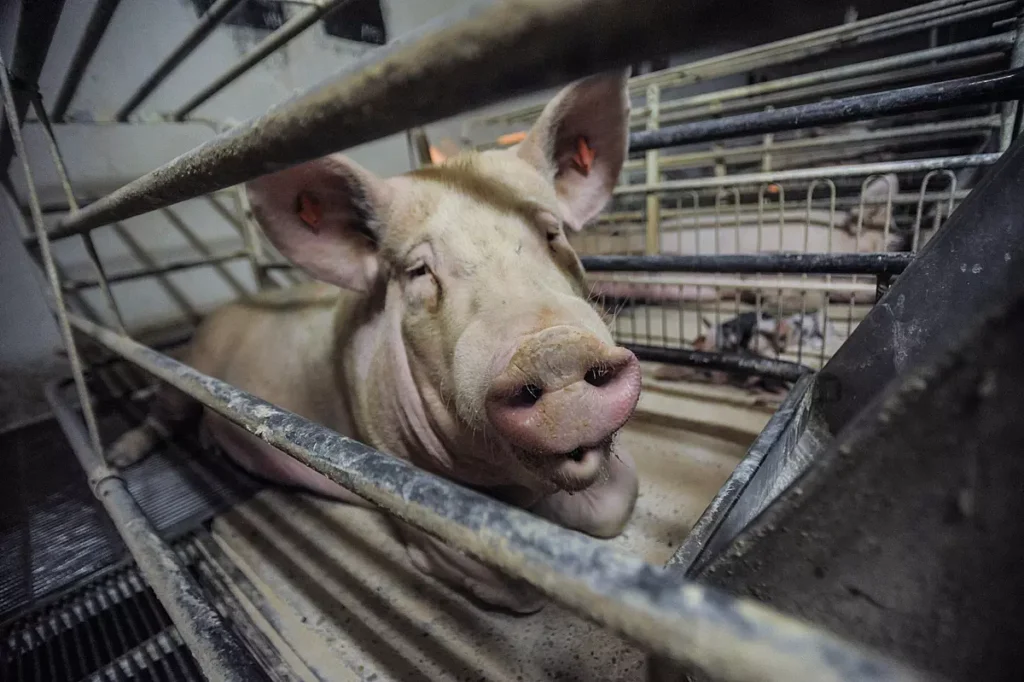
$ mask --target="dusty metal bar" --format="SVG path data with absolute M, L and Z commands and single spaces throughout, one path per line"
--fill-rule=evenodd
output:
M 95 52 L 98 47 L 121 0 L 97 0 L 68 68 L 51 110 L 51 117 L 56 122 L 63 122 L 69 106 L 77 90 L 83 76 Z
M 770 252 L 754 254 L 697 255 L 672 254 L 654 255 L 616 255 L 584 256 L 580 259 L 586 272 L 671 272 L 815 274 L 854 274 L 875 275 L 880 274 L 895 275 L 901 273 L 913 261 L 913 253 L 879 253 L 865 254 L 843 253 L 804 253 Z
M 733 175 L 722 177 L 706 177 L 674 181 L 664 181 L 655 186 L 641 185 L 629 185 L 616 187 L 613 194 L 643 194 L 656 191 L 674 191 L 704 189 L 744 185 L 755 186 L 766 183 L 778 183 L 794 181 L 810 181 L 823 178 L 857 177 L 877 174 L 923 172 L 948 169 L 952 170 L 991 165 L 999 160 L 1000 154 L 992 153 L 875 163 L 848 165 L 833 167 L 798 169 Z
M 952 133 L 981 133 L 1000 126 L 1001 116 L 993 115 L 967 119 L 918 124 L 852 134 L 829 135 L 820 137 L 773 142 L 770 150 L 773 155 L 822 147 L 858 145 L 902 140 L 922 136 L 948 135 Z M 661 157 L 659 164 L 661 170 L 675 169 L 700 165 L 722 158 L 733 161 L 758 159 L 764 152 L 763 144 L 695 152 Z M 622 168 L 626 171 L 639 171 L 645 169 L 645 161 L 640 159 L 626 162 Z
M 670 659 L 715 673 L 717 679 L 742 681 L 765 680 L 920 680 L 916 673 L 865 651 L 853 649 L 823 631 L 810 630 L 795 620 L 781 617 L 759 604 L 709 591 L 582 534 L 556 526 L 536 516 L 429 473 L 277 407 L 115 333 L 76 317 L 74 327 L 95 341 L 184 392 L 271 445 L 401 519 L 477 559 L 527 581 L 557 601 Z
M 199 666 L 210 680 L 246 681 L 263 679 L 263 675 L 256 663 L 234 636 L 174 552 L 160 537 L 128 490 L 125 481 L 109 467 L 84 436 L 77 416 L 59 393 L 60 381 L 47 385 L 46 396 L 56 418 L 89 480 L 91 488 L 108 513 L 146 580 L 170 617 Z
M 248 257 L 248 253 L 244 250 L 225 255 L 184 260 L 153 268 L 146 268 L 111 275 L 107 277 L 107 282 L 113 284 L 142 278 L 167 274 L 200 267 L 215 266 L 228 262 Z M 99 282 L 95 280 L 70 280 L 63 284 L 64 290 L 70 292 L 99 286 Z M 241 293 L 246 293 L 243 288 Z
M 123 105 L 114 114 L 115 120 L 124 122 L 141 104 L 202 42 L 242 0 L 217 0 L 202 16 L 198 23 L 172 52 L 160 64 Z
M 630 80 L 630 91 L 639 93 L 650 84 L 673 87 L 748 71 L 755 67 L 775 66 L 836 49 L 890 38 L 1011 8 L 1016 1 L 980 0 L 976 2 L 964 2 L 960 0 L 941 0 L 935 2 L 794 36 L 781 40 L 699 60 L 660 71 L 635 77 Z M 521 122 L 540 114 L 541 106 L 534 105 L 484 118 L 479 121 L 485 124 Z
M 635 152 L 813 126 L 835 124 L 881 116 L 913 113 L 968 104 L 999 102 L 1024 93 L 1024 67 L 995 74 L 970 77 L 870 94 L 735 116 L 714 120 L 701 121 L 663 128 L 659 130 L 633 133 L 630 140 L 630 151 Z
M 0 88 L 3 98 L 3 107 L 7 114 L 13 149 L 21 161 L 28 191 L 32 223 L 39 245 L 44 268 L 51 290 L 53 307 L 76 387 L 83 406 L 83 413 L 91 445 L 98 452 L 102 452 L 102 445 L 95 416 L 89 401 L 89 393 L 85 381 L 81 360 L 71 329 L 59 277 L 44 223 L 31 167 L 20 129 L 20 120 L 6 66 L 0 57 Z
M 79 209 L 78 205 L 57 140 L 41 98 L 36 94 L 32 99 L 32 103 L 44 131 L 51 157 L 69 207 L 72 214 L 76 213 Z M 82 234 L 88 257 L 96 274 L 98 285 L 120 331 L 125 332 L 124 320 L 120 310 L 109 288 L 103 266 L 90 234 Z
M 795 381 L 814 371 L 810 368 L 800 364 L 753 355 L 744 355 L 721 352 L 708 352 L 674 348 L 628 344 L 624 346 L 631 350 L 640 360 L 670 364 L 686 365 L 703 369 L 724 371 L 775 378 L 785 381 Z
M 329 12 L 345 4 L 351 0 L 318 0 L 290 19 L 261 42 L 257 46 L 210 84 L 175 110 L 169 117 L 176 121 L 183 121 L 189 114 L 262 61 L 271 54 L 284 46 Z
M 657 0 L 599 0 L 583 3 L 542 0 L 479 0 L 432 21 L 403 38 L 375 50 L 364 59 L 309 90 L 240 125 L 97 201 L 74 217 L 63 220 L 53 237 L 78 233 L 246 181 L 253 177 L 505 99 L 564 84 L 585 75 L 616 68 L 683 47 L 704 46 L 736 30 L 736 25 L 719 21 L 723 13 L 734 12 L 754 34 L 769 28 L 795 30 L 818 18 L 816 6 L 795 15 L 740 0 L 697 0 L 685 3 L 668 3 Z M 678 31 L 678 26 L 706 26 L 702 31 Z

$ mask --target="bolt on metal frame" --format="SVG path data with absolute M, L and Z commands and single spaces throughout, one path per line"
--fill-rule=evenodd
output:
M 711 591 L 582 537 L 415 468 L 197 372 L 114 331 L 67 311 L 64 291 L 99 285 L 116 311 L 108 283 L 221 262 L 242 253 L 210 257 L 108 278 L 96 262 L 97 279 L 63 284 L 51 251 L 51 240 L 86 234 L 95 228 L 237 184 L 251 177 L 517 94 L 537 90 L 686 44 L 674 27 L 697 11 L 674 3 L 608 1 L 584 18 L 572 3 L 479 3 L 443 18 L 380 50 L 353 67 L 259 117 L 221 134 L 182 157 L 77 211 L 70 185 L 62 174 L 72 213 L 48 233 L 19 128 L 21 123 L 5 64 L 0 63 L 5 110 L 27 181 L 31 219 L 78 393 L 87 437 L 78 436 L 75 448 L 98 495 L 116 521 L 144 573 L 207 674 L 223 679 L 244 679 L 249 672 L 244 661 L 217 653 L 238 650 L 227 636 L 189 626 L 189 620 L 207 609 L 201 598 L 187 606 L 183 600 L 191 588 L 174 555 L 153 535 L 114 471 L 106 466 L 72 329 L 175 386 L 329 478 L 457 548 L 531 582 L 558 601 L 669 658 L 730 679 L 920 679 L 917 673 L 758 605 Z M 905 268 L 909 256 L 898 254 L 830 254 L 669 257 L 650 254 L 642 258 L 590 256 L 583 261 L 591 271 L 627 271 L 870 274 L 887 278 Z M 971 3 L 939 1 L 925 6 L 704 62 L 707 71 L 747 68 L 773 54 L 778 63 L 826 50 L 841 41 L 865 40 L 958 20 L 964 10 L 985 14 L 1013 5 L 982 0 Z M 663 189 L 687 190 L 788 180 L 809 180 L 808 212 L 816 174 L 787 171 L 679 185 L 658 182 L 649 164 L 647 184 Z M 651 159 L 672 139 L 657 130 L 657 87 L 696 77 L 680 71 L 638 79 L 650 94 L 654 124 L 645 143 Z M 226 16 L 233 3 L 222 0 L 209 9 L 199 26 L 161 68 L 163 77 Z M 752 130 L 767 133 L 794 125 L 778 114 L 771 124 L 749 127 L 745 118 L 700 134 L 714 140 Z M 917 163 L 912 169 L 930 171 L 991 164 L 998 155 L 978 154 Z M 1018 71 L 987 81 L 986 96 L 997 102 L 1020 85 Z M 439 74 L 475 75 L 440 99 L 431 85 Z M 222 78 L 172 115 L 177 121 L 226 84 Z M 910 169 L 909 162 L 863 165 L 849 176 Z M 386 107 L 396 93 L 424 95 L 402 112 Z M 537 47 L 521 60 L 509 60 L 507 46 L 524 42 Z M 302 31 L 292 21 L 286 37 L 278 36 L 268 54 Z M 246 59 L 228 72 L 228 83 L 259 60 Z M 466 42 L 481 49 L 452 54 L 441 46 Z M 81 431 L 73 414 L 62 417 L 69 434 Z M 300 17 L 327 10 L 341 3 L 317 3 Z M 752 641 L 775 652 L 770 658 L 756 656 Z M 371 82 L 369 70 L 390 74 L 385 83 Z M 55 138 L 48 135 L 54 162 L 61 166 Z M 118 112 L 126 118 L 148 93 Z M 91 53 L 85 40 L 78 51 L 85 62 Z M 821 122 L 844 120 L 834 109 Z M 802 370 L 777 370 L 794 380 Z M 719 227 L 723 214 L 716 194 L 715 209 Z M 917 209 L 919 227 L 927 182 Z M 634 39 L 641 27 L 650 44 Z M 331 133 L 308 139 L 313 128 Z M 247 230 L 243 207 L 239 224 Z M 275 264 L 254 261 L 268 270 Z M 250 257 L 257 247 L 247 241 Z

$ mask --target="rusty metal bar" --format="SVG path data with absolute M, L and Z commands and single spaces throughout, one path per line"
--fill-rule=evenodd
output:
M 529 582 L 555 600 L 673 660 L 715 672 L 716 679 L 741 681 L 766 680 L 917 680 L 916 673 L 772 611 L 759 604 L 713 592 L 609 547 L 606 543 L 554 525 L 534 515 L 448 481 L 286 411 L 84 319 L 74 317 L 75 328 L 104 347 L 182 391 L 268 443 L 399 518 L 475 558 Z
M 38 241 L 45 272 L 51 288 L 52 302 L 78 394 L 80 398 L 90 443 L 96 452 L 102 452 L 102 445 L 95 416 L 91 405 L 80 358 L 70 326 L 69 317 L 45 226 L 30 164 L 20 129 L 20 121 L 6 65 L 0 57 L 0 86 L 3 98 L 3 107 L 7 114 L 13 149 L 20 159 L 25 176 L 33 227 Z
M 108 26 L 121 0 L 98 0 L 94 6 L 54 102 L 51 114 L 52 120 L 59 123 L 64 121 L 69 106 L 76 93 L 86 70 L 105 33 Z
M 561 85 L 591 73 L 622 67 L 651 56 L 711 43 L 736 26 L 722 26 L 721 13 L 735 11 L 755 33 L 785 23 L 791 31 L 817 18 L 813 10 L 795 16 L 737 0 L 698 0 L 686 3 L 667 3 L 656 0 L 603 0 L 551 2 L 547 0 L 480 0 L 454 11 L 369 54 L 366 58 L 309 90 L 240 125 L 116 191 L 61 222 L 53 237 L 75 234 L 240 183 L 257 176 L 518 95 Z M 679 31 L 678 26 L 706 25 L 707 31 Z
M 86 474 L 94 494 L 103 505 L 136 562 L 147 583 L 162 604 L 197 663 L 208 679 L 244 682 L 263 679 L 262 671 L 208 601 L 203 591 L 179 560 L 175 553 L 160 537 L 128 490 L 125 481 L 107 465 L 82 432 L 81 423 L 74 411 L 60 394 L 58 381 L 46 386 L 46 397 L 67 439 Z M 89 409 L 84 402 L 81 408 Z
M 202 16 L 199 22 L 179 44 L 161 63 L 126 102 L 114 113 L 115 121 L 125 122 L 128 118 L 157 87 L 169 76 L 180 63 L 186 59 L 242 0 L 217 0 Z
M 176 121 L 183 121 L 193 111 L 262 61 L 268 56 L 284 46 L 311 26 L 322 17 L 333 10 L 345 4 L 351 0 L 317 0 L 308 7 L 290 19 L 261 42 L 257 46 L 210 84 L 175 110 L 169 117 Z

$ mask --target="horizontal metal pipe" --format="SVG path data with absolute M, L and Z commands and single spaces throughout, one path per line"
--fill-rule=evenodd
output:
M 593 294 L 600 296 L 605 285 L 626 284 L 633 290 L 641 292 L 647 290 L 658 295 L 652 297 L 657 302 L 687 300 L 684 296 L 672 296 L 672 289 L 684 287 L 703 289 L 722 288 L 730 289 L 796 291 L 819 292 L 841 294 L 857 293 L 872 294 L 876 291 L 875 283 L 848 281 L 830 281 L 812 280 L 802 277 L 794 277 L 787 279 L 778 279 L 773 275 L 765 273 L 765 277 L 707 276 L 702 277 L 678 275 L 664 277 L 638 279 L 634 276 L 613 276 L 605 275 L 587 278 Z M 633 298 L 647 300 L 642 292 Z
M 736 29 L 719 21 L 723 12 L 736 11 L 753 29 L 805 22 L 813 13 L 794 18 L 739 0 L 696 0 L 684 3 L 655 0 L 591 0 L 587 1 L 511 0 L 497 3 L 481 0 L 454 11 L 379 49 L 326 81 L 217 137 L 94 203 L 76 215 L 65 218 L 53 233 L 53 238 L 75 234 L 240 183 L 266 173 L 505 99 L 560 85 L 592 73 L 617 68 L 684 47 L 703 46 Z M 702 31 L 679 31 L 679 26 L 706 26 Z
M 345 4 L 351 0 L 317 0 L 273 32 L 242 58 L 206 87 L 177 108 L 169 117 L 176 121 L 182 121 L 193 111 L 232 83 L 262 61 L 271 54 L 284 46 L 329 12 Z
M 981 0 L 966 2 L 959 0 L 942 0 L 800 35 L 711 57 L 655 72 L 634 77 L 630 81 L 630 92 L 640 94 L 650 85 L 673 87 L 744 72 L 752 69 L 778 65 L 810 56 L 911 32 L 921 31 L 940 25 L 992 13 L 1013 7 L 1015 1 Z M 477 123 L 486 124 L 524 122 L 536 117 L 541 111 L 542 105 L 530 105 L 511 112 L 504 112 L 479 119 Z
M 694 190 L 714 188 L 814 180 L 819 179 L 833 179 L 845 177 L 864 177 L 877 174 L 925 172 L 936 170 L 957 170 L 994 164 L 1000 157 L 999 153 L 981 154 L 865 164 L 857 164 L 832 167 L 797 169 L 733 175 L 717 177 L 705 177 L 674 181 L 664 181 L 655 185 L 641 184 L 616 187 L 613 191 L 615 195 L 640 194 L 663 191 Z
M 831 125 L 874 117 L 913 113 L 968 104 L 993 103 L 1024 95 L 1024 69 L 1016 69 L 996 74 L 971 77 L 822 102 L 784 108 L 771 111 L 742 114 L 726 118 L 693 122 L 650 131 L 637 132 L 630 135 L 630 151 L 636 152 L 751 135 L 756 135 L 819 125 Z
M 51 117 L 54 122 L 62 122 L 84 74 L 103 37 L 110 22 L 121 0 L 98 0 L 94 6 L 84 31 L 69 65 L 51 111 Z
M 761 144 L 748 146 L 718 149 L 659 157 L 659 168 L 663 170 L 687 167 L 719 159 L 734 160 L 738 158 L 756 158 L 765 153 L 777 154 L 823 147 L 885 142 L 925 136 L 937 136 L 960 132 L 987 133 L 1000 125 L 1001 118 L 997 115 L 967 119 L 911 125 L 859 133 L 830 135 L 814 138 L 791 140 L 765 145 Z M 641 171 L 645 165 L 645 160 L 632 160 L 624 164 L 623 169 L 627 171 Z
M 247 257 L 248 253 L 243 251 L 216 257 L 206 257 L 180 261 L 153 268 L 147 268 L 109 275 L 105 278 L 109 284 L 113 284 L 153 276 L 166 274 L 201 267 L 218 265 L 229 261 Z M 66 281 L 63 285 L 64 291 L 74 291 L 99 286 L 99 281 L 92 279 Z
M 894 275 L 901 273 L 913 259 L 913 253 L 798 253 L 774 252 L 772 253 L 709 255 L 612 255 L 584 256 L 580 259 L 586 272 L 692 272 L 752 274 L 776 273 L 781 274 Z
M 917 673 L 748 600 L 738 599 L 670 575 L 666 571 L 610 547 L 606 543 L 554 525 L 534 515 L 448 481 L 279 408 L 77 316 L 73 324 L 81 332 L 301 462 L 390 513 L 474 558 L 530 583 L 560 603 L 670 659 L 713 673 L 716 679 L 741 681 L 766 680 L 920 680 Z
M 202 16 L 199 21 L 178 45 L 115 113 L 114 119 L 123 123 L 139 106 L 202 42 L 242 0 L 217 0 Z
M 149 585 L 167 612 L 196 661 L 208 679 L 244 682 L 261 679 L 263 675 L 252 657 L 233 635 L 174 552 L 160 537 L 128 490 L 124 480 L 107 467 L 101 456 L 90 446 L 77 415 L 60 394 L 61 381 L 48 384 L 45 390 L 47 399 L 72 449 L 86 473 L 94 493 L 105 508 Z
M 805 375 L 814 372 L 810 368 L 800 364 L 753 355 L 698 351 L 685 349 L 629 344 L 623 345 L 633 352 L 639 360 L 687 366 L 703 369 L 776 378 L 785 381 L 796 381 Z
M 661 109 L 663 113 L 685 108 L 725 102 L 731 100 L 765 95 L 781 91 L 887 72 L 943 59 L 974 56 L 992 52 L 1005 52 L 1012 47 L 1017 33 L 1013 31 L 991 36 L 882 58 L 768 81 L 760 83 L 704 93 L 666 102 Z M 637 115 L 646 115 L 647 107 L 637 110 Z

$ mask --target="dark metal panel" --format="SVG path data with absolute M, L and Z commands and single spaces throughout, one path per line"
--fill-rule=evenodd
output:
M 898 656 L 945 677 L 960 680 L 1019 680 L 1023 669 L 1024 593 L 1020 587 L 1020 569 L 1024 562 L 1024 423 L 1019 416 L 1024 405 L 1024 288 L 1019 278 L 1012 294 L 994 300 L 996 311 L 955 334 L 956 340 L 879 395 L 847 426 L 836 444 L 824 450 L 813 465 L 736 542 L 701 573 L 704 582 L 759 599 L 772 606 Z
M 895 377 L 921 363 L 933 360 L 939 351 L 960 335 L 965 321 L 993 301 L 1005 300 L 1024 278 L 1024 138 L 1017 140 L 945 223 L 821 371 L 834 392 L 831 399 L 822 405 L 823 414 L 832 432 L 836 434 Z

